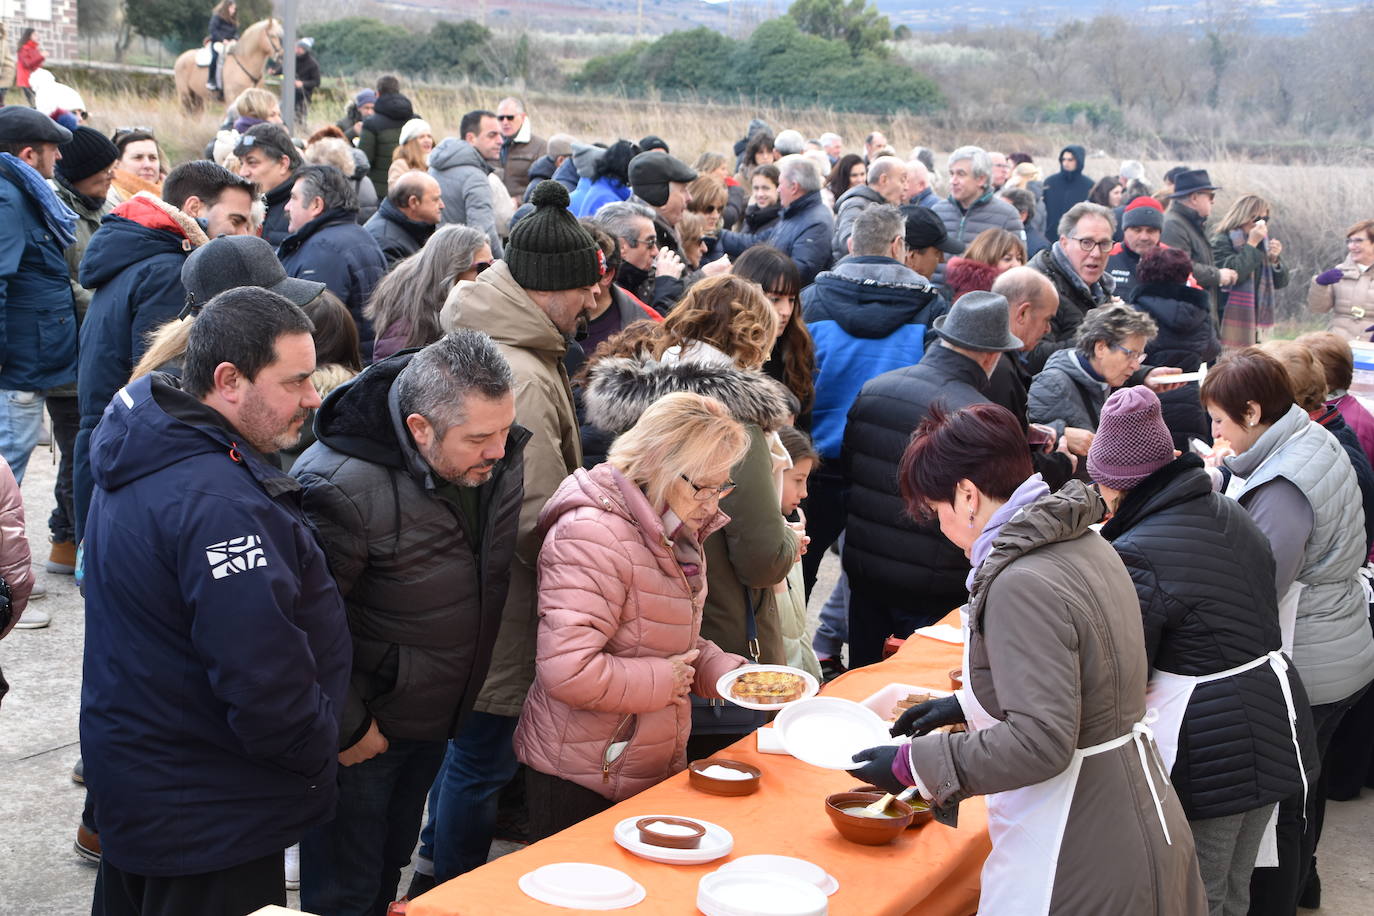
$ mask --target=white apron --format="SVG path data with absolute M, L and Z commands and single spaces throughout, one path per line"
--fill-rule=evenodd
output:
M 1152 736 L 1149 715 L 1123 736 L 1086 748 L 1076 749 L 1066 770 L 1040 783 L 986 796 L 992 850 L 982 870 L 979 913 L 989 916 L 1041 916 L 1050 912 L 1059 852 L 1082 764 L 1087 758 L 1134 742 L 1166 840 L 1171 844 L 1162 804 L 1163 790 L 1156 787 L 1156 778 L 1167 787 L 1167 770 L 1151 773 L 1149 743 Z M 994 726 L 1001 721 L 988 714 L 972 693 L 969 654 L 971 637 L 965 616 L 963 659 L 966 685 L 956 692 L 971 731 Z
M 1281 650 L 1277 650 L 1236 667 L 1204 676 L 1189 676 L 1153 669 L 1147 686 L 1146 701 L 1148 711 L 1157 717 L 1155 727 L 1156 743 L 1166 770 L 1171 773 L 1177 756 L 1178 738 L 1183 720 L 1193 692 L 1197 685 L 1229 678 L 1268 664 L 1278 679 L 1285 702 L 1295 756 L 1302 779 L 1305 809 L 1308 786 L 1297 732 L 1296 711 L 1287 672 L 1289 665 Z M 1275 804 L 1255 863 L 1256 867 L 1272 867 L 1278 865 L 1276 839 L 1277 803 Z M 1300 591 L 1296 584 L 1290 592 Z

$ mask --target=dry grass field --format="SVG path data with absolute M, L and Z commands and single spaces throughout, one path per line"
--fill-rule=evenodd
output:
M 1005 151 L 1029 151 L 1047 175 L 1053 172 L 1062 138 L 1027 132 L 962 133 L 956 128 L 909 115 L 878 117 L 816 109 L 792 109 L 748 104 L 692 103 L 663 100 L 528 93 L 524 96 L 537 133 L 565 132 L 589 142 L 656 134 L 664 138 L 677 156 L 690 161 L 706 149 L 727 152 L 743 133 L 750 118 L 761 117 L 776 129 L 792 127 L 811 137 L 830 129 L 844 136 L 848 148 L 859 148 L 866 133 L 879 128 L 902 154 L 919 144 L 934 149 L 938 156 L 962 144 L 975 143 Z M 1344 257 L 1343 233 L 1351 223 L 1374 215 L 1374 173 L 1364 164 L 1290 165 L 1242 161 L 1222 153 L 1212 160 L 1179 162 L 1145 157 L 1125 143 L 1119 148 L 1091 149 L 1086 171 L 1094 176 L 1112 173 L 1123 158 L 1143 158 L 1153 182 L 1175 164 L 1208 169 L 1215 182 L 1225 187 L 1218 197 L 1216 215 L 1220 216 L 1237 193 L 1254 192 L 1266 197 L 1273 207 L 1272 234 L 1283 241 L 1294 282 L 1279 297 L 1286 318 L 1300 320 L 1308 278 Z M 148 126 L 155 130 L 173 164 L 198 155 L 215 132 L 221 113 L 184 114 L 171 96 L 91 89 L 85 93 L 97 127 Z M 418 111 L 431 123 L 437 138 L 455 135 L 463 112 L 479 107 L 494 108 L 503 92 L 489 87 L 459 86 L 408 90 Z M 341 117 L 347 93 L 335 92 L 324 98 L 318 97 L 300 134 Z

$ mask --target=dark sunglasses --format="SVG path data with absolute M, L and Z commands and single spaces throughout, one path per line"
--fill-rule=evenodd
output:
M 482 261 L 480 262 L 474 262 L 470 268 L 474 271 L 477 276 L 493 265 L 493 261 Z
M 497 119 L 500 121 L 512 121 L 517 119 L 518 115 L 497 115 Z

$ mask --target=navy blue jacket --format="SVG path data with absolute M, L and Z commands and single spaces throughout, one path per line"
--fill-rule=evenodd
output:
M 1066 152 L 1071 152 L 1077 160 L 1077 169 L 1068 172 L 1061 167 L 1060 171 L 1045 179 L 1043 189 L 1043 199 L 1046 218 L 1044 231 L 1047 236 L 1058 238 L 1060 218 L 1074 205 L 1087 199 L 1094 185 L 1094 181 L 1083 173 L 1086 153 L 1082 146 L 1070 145 L 1060 150 L 1060 157 Z
M 941 301 L 935 289 L 919 274 L 890 258 L 878 256 L 849 256 L 832 270 L 821 273 L 801 294 L 803 316 L 815 343 L 815 399 L 811 435 L 820 454 L 826 461 L 840 457 L 847 415 L 865 382 L 893 369 L 918 364 L 924 352 L 926 330 Z
M 4 227 L 4 240 L 0 247 L 0 390 L 39 391 L 71 383 L 76 374 L 77 323 L 69 275 L 62 248 L 47 227 L 38 204 L 20 186 L 10 179 L 7 166 L 0 165 L 0 226 Z
M 378 242 L 389 267 L 418 252 L 435 232 L 437 226 L 410 219 L 388 199 L 384 199 L 373 216 L 368 219 L 363 227 Z
M 298 841 L 305 830 L 331 819 L 337 792 L 338 717 L 347 689 L 352 654 L 343 604 L 316 536 L 301 510 L 299 484 L 245 444 L 221 415 L 183 392 L 166 376 L 154 373 L 120 390 L 105 412 L 91 444 L 96 490 L 85 538 L 86 634 L 80 734 L 87 761 L 85 773 L 106 860 L 127 872 L 153 876 L 191 875 L 231 867 L 277 852 Z
M 803 286 L 812 283 L 818 274 L 830 266 L 834 218 L 832 211 L 824 203 L 818 190 L 804 195 L 783 208 L 781 217 L 758 235 L 723 231 L 720 236 L 725 252 L 734 258 L 754 245 L 764 243 L 774 246 L 790 256 L 796 262 Z
M 186 236 L 167 228 L 173 221 L 148 202 L 135 198 L 102 219 L 101 226 L 93 235 L 79 267 L 79 283 L 95 291 L 80 330 L 78 405 L 81 414 L 74 463 L 74 498 L 78 539 L 83 531 L 93 486 L 89 462 L 90 436 L 114 394 L 125 385 L 146 348 L 148 335 L 180 313 L 186 302 L 180 272 L 191 248 Z
M 387 270 L 386 257 L 374 236 L 356 223 L 356 211 L 334 209 L 325 212 L 285 239 L 278 248 L 278 257 L 289 276 L 325 283 L 329 290 L 345 304 L 358 327 L 364 363 L 370 363 L 374 336 L 370 321 L 364 317 L 363 310 L 375 287 Z
M 263 194 L 266 210 L 259 235 L 273 246 L 278 246 L 290 235 L 289 216 L 284 212 L 294 186 L 294 174 L 281 184 Z

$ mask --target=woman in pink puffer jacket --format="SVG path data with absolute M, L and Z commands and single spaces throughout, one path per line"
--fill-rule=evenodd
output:
M 706 580 L 701 543 L 729 520 L 718 509 L 718 499 L 732 488 L 729 473 L 748 448 L 747 433 L 718 400 L 679 392 L 656 401 L 612 447 L 605 463 L 569 476 L 546 505 L 538 522 L 545 539 L 539 557 L 539 626 L 535 681 L 528 695 L 515 736 L 516 756 L 530 768 L 527 787 L 531 834 L 540 839 L 594 814 L 682 770 L 692 717 L 688 693 L 714 699 L 717 678 L 746 662 L 699 636 Z

